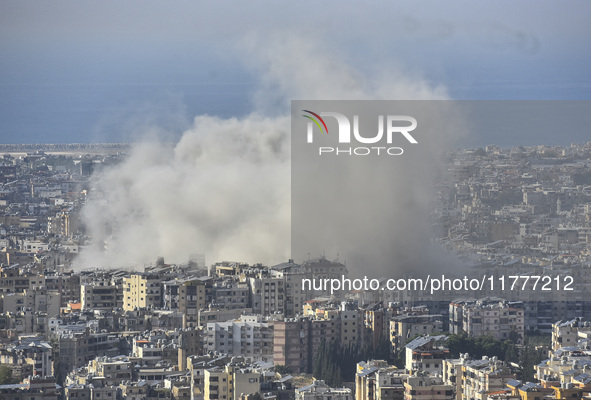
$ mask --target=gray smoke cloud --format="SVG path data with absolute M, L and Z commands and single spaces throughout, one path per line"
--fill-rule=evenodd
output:
M 461 265 L 455 258 L 443 252 L 439 244 L 433 242 L 432 216 L 434 212 L 436 184 L 445 185 L 445 150 L 468 131 L 460 104 L 452 101 L 440 101 L 325 102 L 303 101 L 297 104 L 292 125 L 292 216 L 293 250 L 297 257 L 304 257 L 309 251 L 312 255 L 324 252 L 333 255 L 337 254 L 346 261 L 353 276 L 398 277 L 407 273 L 418 275 L 436 272 L 442 273 L 459 272 Z M 360 132 L 367 136 L 375 136 L 377 121 L 372 116 L 393 114 L 411 115 L 419 122 L 413 136 L 419 143 L 410 145 L 404 138 L 395 138 L 391 146 L 402 146 L 404 153 L 399 156 L 378 155 L 374 152 L 368 155 L 356 156 L 345 153 L 352 147 L 360 146 L 360 154 L 365 154 L 365 149 L 374 146 L 360 143 L 339 143 L 331 136 L 336 129 L 330 118 L 326 118 L 330 135 L 316 135 L 313 145 L 297 138 L 296 132 L 305 133 L 307 121 L 296 112 L 302 109 L 321 111 L 338 110 L 348 116 L 359 115 Z M 335 156 L 336 150 L 318 157 L 319 146 L 337 147 L 342 153 Z M 388 146 L 383 139 L 376 146 Z
M 138 266 L 154 261 L 161 256 L 170 262 L 186 262 L 192 254 L 205 254 L 207 259 L 216 260 L 228 259 L 252 262 L 269 261 L 287 257 L 289 249 L 289 179 L 289 142 L 288 121 L 287 117 L 267 118 L 255 114 L 243 119 L 221 119 L 209 116 L 196 117 L 193 128 L 187 131 L 172 149 L 159 142 L 148 142 L 138 145 L 123 163 L 97 176 L 96 189 L 102 196 L 91 199 L 85 207 L 83 213 L 88 232 L 99 246 L 85 251 L 77 261 L 81 267 L 96 266 Z M 107 249 L 101 248 L 105 241 Z
M 245 41 L 250 66 L 260 74 L 260 89 L 254 99 L 256 111 L 243 118 L 222 119 L 210 116 L 198 116 L 176 145 L 167 146 L 156 140 L 148 140 L 137 145 L 125 161 L 94 176 L 94 190 L 82 212 L 87 231 L 94 243 L 84 250 L 75 263 L 77 268 L 134 266 L 139 267 L 161 256 L 170 262 L 184 262 L 196 253 L 204 253 L 209 264 L 223 259 L 270 264 L 281 262 L 290 257 L 290 127 L 289 104 L 291 99 L 444 99 L 447 95 L 444 87 L 434 87 L 421 79 L 394 67 L 375 68 L 371 75 L 364 74 L 347 64 L 341 56 L 298 35 L 284 35 L 248 36 Z M 413 189 L 420 198 L 429 197 L 432 169 L 416 165 L 416 171 L 422 183 Z M 423 212 L 430 206 L 420 203 L 416 212 Z M 403 229 L 413 229 L 410 221 Z M 413 197 L 403 200 L 406 205 Z

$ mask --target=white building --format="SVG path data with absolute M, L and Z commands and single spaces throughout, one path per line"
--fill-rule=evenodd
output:
M 321 380 L 315 380 L 311 385 L 305 386 L 295 390 L 296 400 L 353 400 L 352 390 L 347 388 L 332 388 L 327 385 Z
M 248 362 L 263 361 L 273 361 L 273 328 L 267 323 L 261 321 L 261 316 L 252 316 L 242 315 L 239 320 L 211 323 L 207 323 L 206 327 L 205 342 L 204 349 L 208 352 L 216 352 L 222 354 L 234 356 L 243 356 Z
M 552 349 L 556 350 L 562 347 L 575 346 L 580 338 L 579 332 L 583 333 L 584 332 L 591 334 L 591 321 L 584 321 L 580 318 L 576 318 L 568 321 L 558 321 L 552 325 Z

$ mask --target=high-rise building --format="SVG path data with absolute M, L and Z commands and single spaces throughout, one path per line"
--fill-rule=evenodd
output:
M 162 307 L 162 284 L 161 280 L 157 275 L 145 274 L 134 274 L 129 277 L 124 278 L 123 283 L 123 294 L 124 298 L 123 307 L 124 311 L 132 311 L 137 309 L 148 308 L 152 309 Z
M 453 385 L 444 384 L 442 380 L 438 377 L 421 374 L 419 375 L 414 375 L 407 378 L 405 382 L 405 400 L 454 400 Z
M 402 315 L 394 317 L 390 321 L 390 341 L 394 351 L 402 351 L 409 340 L 419 335 L 429 335 L 443 332 L 443 319 L 442 315 Z
M 109 281 L 99 281 L 95 282 L 92 282 L 81 285 L 81 304 L 82 310 L 112 310 L 115 308 L 119 308 L 123 307 L 122 290 L 121 286 Z
M 307 319 L 300 318 L 296 319 L 288 319 L 274 322 L 273 359 L 275 365 L 284 365 L 295 373 L 306 372 L 311 370 L 312 359 L 309 356 L 309 349 L 311 348 L 309 327 L 311 322 Z
M 204 400 L 239 400 L 240 396 L 260 392 L 261 373 L 250 368 L 240 368 L 230 364 L 222 368 L 218 367 L 211 368 L 204 371 Z
M 254 314 L 270 315 L 278 312 L 284 314 L 285 297 L 284 282 L 283 278 L 278 278 L 266 276 L 261 274 L 257 277 L 249 278 L 251 294 L 251 303 Z
M 458 301 L 450 303 L 450 332 L 457 333 L 465 332 L 470 336 L 478 337 L 488 335 L 500 340 L 514 339 L 519 344 L 523 343 L 525 320 L 525 311 L 523 302 L 510 302 L 495 298 L 490 299 L 483 299 L 475 301 Z M 459 328 L 461 320 L 461 331 Z
M 183 328 L 194 328 L 199 326 L 198 316 L 199 318 L 199 311 L 205 307 L 206 302 L 205 283 L 198 279 L 188 279 L 181 282 L 179 286 L 179 310 L 183 315 Z
M 488 357 L 484 356 L 482 359 L 474 360 L 470 359 L 468 354 L 460 354 L 460 359 L 450 359 L 443 361 L 443 378 L 445 383 L 452 386 L 458 400 L 486 400 L 487 393 L 504 389 L 509 381 L 515 377 L 508 365 L 494 357 Z
M 204 340 L 205 344 L 205 350 L 233 356 L 243 356 L 248 362 L 265 361 L 273 361 L 273 327 L 266 323 L 261 321 L 260 316 L 250 316 L 242 315 L 239 320 L 214 323 L 207 323 Z

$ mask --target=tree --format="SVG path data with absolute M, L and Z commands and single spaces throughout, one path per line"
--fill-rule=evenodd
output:
M 355 380 L 356 366 L 357 363 L 364 360 L 381 359 L 385 360 L 390 363 L 395 362 L 392 352 L 390 343 L 387 339 L 381 338 L 375 344 L 372 339 L 363 347 L 353 344 L 343 345 L 335 340 L 330 341 L 322 340 L 312 361 L 310 368 L 314 377 L 319 380 L 323 380 L 330 386 L 336 387 L 341 385 L 343 381 L 348 382 Z
M 131 351 L 130 345 L 126 338 L 120 338 L 118 344 L 118 353 L 121 355 L 129 355 Z
M 53 350 L 53 368 L 57 383 L 62 386 L 64 378 L 62 373 L 63 367 L 64 369 L 63 363 L 60 356 L 60 348 L 58 339 L 53 339 L 49 342 Z
M 504 361 L 517 363 L 519 360 L 519 353 L 516 347 L 515 343 L 508 340 L 504 342 L 506 350 L 505 349 Z
M 345 354 L 344 348 L 335 340 L 328 342 L 323 338 L 313 361 L 313 376 L 319 380 L 324 380 L 326 384 L 332 387 L 337 387 L 341 385 L 342 381 L 342 374 L 341 365 L 346 364 L 345 361 L 352 361 L 343 359 L 343 354 Z
M 478 148 L 475 152 L 474 154 L 477 156 L 481 156 L 482 157 L 487 155 L 486 151 L 482 148 Z
M 274 371 L 282 375 L 284 375 L 292 373 L 292 370 L 288 367 L 284 365 L 277 365 L 274 367 Z
M 447 343 L 449 350 L 452 357 L 458 357 L 460 353 L 469 353 L 473 358 L 477 359 L 483 356 L 496 357 L 501 360 L 510 361 L 515 361 L 517 350 L 515 346 L 515 340 L 511 340 L 499 341 L 491 336 L 471 337 L 464 333 L 460 335 L 453 334 L 449 336 Z M 513 358 L 513 360 L 506 360 L 507 355 Z
M 382 338 L 380 338 L 380 340 L 377 345 L 374 354 L 375 352 L 375 359 L 379 359 L 384 360 L 390 363 L 391 362 L 393 361 L 393 357 L 391 345 L 390 341 L 386 339 Z
M 4 365 L 0 366 L 0 385 L 11 384 L 18 383 L 18 380 L 13 378 L 12 371 L 8 366 Z
M 572 176 L 573 182 L 574 180 L 575 185 L 587 185 L 591 184 L 591 172 L 582 172 L 580 173 L 574 173 Z
M 526 336 L 524 340 L 525 344 L 521 350 L 519 360 L 519 364 L 521 368 L 517 375 L 517 378 L 523 381 L 531 381 L 534 379 L 535 371 L 535 366 L 548 357 L 544 348 L 535 349 L 538 342 L 546 343 L 549 347 L 549 341 L 548 343 L 549 336 L 535 335 L 530 336 Z

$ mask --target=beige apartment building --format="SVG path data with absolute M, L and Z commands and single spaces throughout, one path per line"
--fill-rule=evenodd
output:
M 232 365 L 226 365 L 224 368 L 216 367 L 204 370 L 204 399 L 209 400 L 239 400 L 240 396 L 260 392 L 261 373 L 248 368 L 238 368 Z
M 123 297 L 124 295 L 123 308 L 126 311 L 131 311 L 144 308 L 160 308 L 162 301 L 162 294 L 161 281 L 156 275 L 142 274 L 134 274 L 127 278 L 124 278 L 123 285 Z

